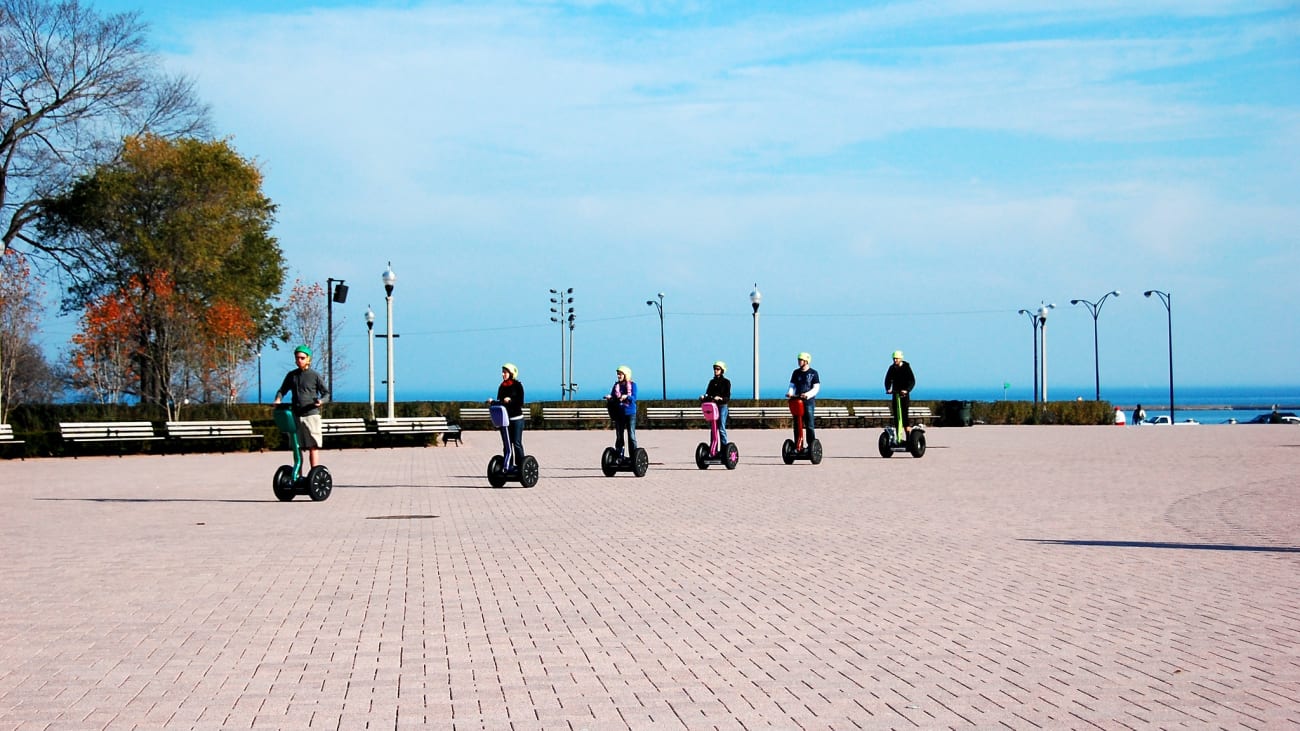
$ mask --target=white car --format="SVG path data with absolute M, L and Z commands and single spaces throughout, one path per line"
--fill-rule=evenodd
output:
M 1188 418 L 1178 422 L 1172 422 L 1168 415 L 1161 415 L 1149 418 L 1143 423 L 1153 425 L 1182 425 L 1199 425 L 1198 421 Z

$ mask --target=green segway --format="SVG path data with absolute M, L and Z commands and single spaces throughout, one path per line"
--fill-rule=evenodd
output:
M 923 424 L 913 426 L 909 434 L 905 429 L 905 416 L 902 412 L 901 403 L 901 398 L 898 393 L 894 393 L 894 410 L 897 415 L 896 423 L 885 427 L 878 440 L 878 450 L 882 458 L 891 458 L 894 452 L 908 452 L 915 458 L 919 458 L 924 455 L 926 448 L 926 442 Z M 905 433 L 907 437 L 902 438 Z
M 292 411 L 292 404 L 282 403 L 274 408 L 273 415 L 276 426 L 290 438 L 294 457 L 294 465 L 282 465 L 277 469 L 273 478 L 273 492 L 279 501 L 291 501 L 299 494 L 306 494 L 314 501 L 325 501 L 332 493 L 332 476 L 325 466 L 312 467 L 305 475 L 302 474 L 303 458 L 298 436 L 296 419 Z

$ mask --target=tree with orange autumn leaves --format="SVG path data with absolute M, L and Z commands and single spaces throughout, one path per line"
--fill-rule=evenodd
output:
M 168 408 L 169 419 L 184 402 L 228 402 L 240 388 L 239 374 L 257 353 L 258 345 L 279 333 L 281 314 L 272 301 L 284 284 L 283 256 L 270 231 L 275 207 L 261 192 L 262 176 L 255 166 L 238 155 L 226 141 L 174 140 L 146 136 L 126 139 L 120 161 L 98 168 L 48 205 L 41 231 L 81 262 L 73 269 L 65 309 L 82 310 L 82 330 L 74 339 L 70 360 L 76 386 L 96 400 L 114 401 L 132 397 Z

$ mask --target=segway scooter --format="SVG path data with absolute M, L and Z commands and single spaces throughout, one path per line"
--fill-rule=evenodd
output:
M 631 455 L 625 455 L 613 447 L 606 447 L 602 453 L 601 462 L 602 473 L 607 477 L 611 477 L 620 472 L 632 472 L 637 478 L 642 477 L 647 473 L 649 463 L 647 450 L 637 447 Z M 612 402 L 607 406 L 612 420 L 615 419 L 615 409 L 622 407 L 616 402 Z M 635 418 L 634 414 L 629 418 Z
M 797 440 L 785 439 L 782 448 L 782 459 L 785 464 L 790 465 L 796 460 L 807 460 L 816 465 L 822 461 L 823 453 L 822 446 L 819 440 L 815 439 L 808 445 L 804 444 L 805 438 L 804 418 L 806 405 L 803 399 L 792 397 L 788 399 L 790 410 L 794 419 L 794 427 Z
M 273 478 L 273 492 L 279 501 L 292 501 L 296 495 L 306 494 L 314 501 L 325 501 L 332 493 L 332 475 L 324 465 L 312 467 L 304 476 L 301 471 L 303 465 L 302 452 L 298 437 L 296 420 L 293 414 L 291 404 L 282 403 L 275 406 L 273 413 L 274 422 L 281 431 L 289 436 L 294 456 L 294 465 L 280 465 Z
M 924 455 L 926 448 L 926 442 L 923 425 L 915 425 L 908 434 L 903 426 L 905 417 L 902 411 L 900 394 L 894 393 L 894 410 L 898 415 L 896 423 L 885 427 L 878 440 L 878 449 L 882 458 L 891 458 L 894 452 L 908 452 L 915 458 L 919 458 Z M 907 434 L 905 439 L 898 438 L 903 434 Z
M 701 404 L 702 412 L 710 427 L 711 436 L 710 443 L 706 444 L 702 442 L 698 445 L 695 454 L 696 466 L 702 470 L 706 469 L 711 465 L 723 465 L 729 470 L 733 470 L 737 467 L 739 457 L 738 448 L 732 443 L 722 443 L 720 439 L 720 407 L 712 401 L 706 401 Z
M 487 479 L 493 487 L 500 488 L 510 481 L 516 481 L 526 488 L 535 487 L 539 477 L 539 465 L 536 459 L 528 454 L 523 459 L 522 464 L 516 465 L 514 446 L 511 441 L 509 431 L 509 417 L 505 407 L 501 405 L 494 405 L 489 408 L 493 425 L 497 427 L 501 435 L 503 444 L 503 455 L 493 455 L 487 466 Z

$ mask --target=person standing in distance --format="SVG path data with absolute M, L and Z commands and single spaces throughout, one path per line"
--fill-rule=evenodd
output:
M 291 400 L 292 410 L 297 423 L 297 432 L 300 445 L 308 451 L 309 465 L 313 468 L 319 466 L 319 451 L 323 444 L 323 437 L 320 408 L 328 399 L 329 391 L 321 374 L 311 368 L 312 351 L 306 344 L 295 347 L 294 354 L 297 367 L 286 375 L 274 399 L 273 404 L 280 404 L 283 395 L 292 394 Z
M 804 443 L 805 449 L 810 449 L 815 437 L 814 413 L 815 409 L 815 399 L 820 389 L 820 380 L 818 372 L 810 367 L 811 361 L 811 355 L 807 352 L 800 352 L 797 357 L 798 366 L 792 373 L 787 393 L 787 399 L 796 397 L 804 401 L 805 412 L 804 421 L 806 437 Z M 796 434 L 795 439 L 797 444 L 800 435 Z
M 885 389 L 887 394 L 896 394 L 899 398 L 891 403 L 891 413 L 895 424 L 900 422 L 904 425 L 905 437 L 910 433 L 910 425 L 908 419 L 910 400 L 910 394 L 915 385 L 915 378 L 909 363 L 904 360 L 904 355 L 901 350 L 897 350 L 892 353 L 892 363 L 887 371 L 884 382 Z
M 706 393 L 701 397 L 701 401 L 712 401 L 719 406 L 719 437 L 723 445 L 728 444 L 726 426 L 728 411 L 728 405 L 731 393 L 731 383 L 725 376 L 726 364 L 722 361 L 718 361 L 713 364 L 713 376 L 706 388 Z

